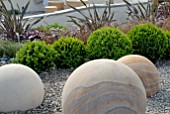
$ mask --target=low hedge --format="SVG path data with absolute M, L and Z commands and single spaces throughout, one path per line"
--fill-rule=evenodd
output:
M 102 28 L 97 30 L 93 32 L 92 33 L 87 41 L 87 44 L 88 56 L 90 60 L 94 59 L 103 58 L 116 59 L 120 58 L 120 57 L 125 55 L 130 54 L 133 52 L 132 43 L 130 39 L 122 32 L 118 29 L 113 27 L 109 27 L 105 28 Z
M 142 24 L 135 26 L 128 32 L 128 36 L 131 40 L 133 45 L 135 55 L 136 54 L 140 54 L 146 57 L 152 61 L 154 62 L 158 60 L 166 57 L 167 50 L 168 46 L 168 40 L 167 36 L 162 30 L 155 26 L 149 23 L 145 24 Z
M 84 43 L 78 39 L 73 37 L 67 37 L 65 38 L 61 38 L 55 42 L 54 43 L 52 46 L 56 52 L 56 53 L 60 54 L 54 59 L 56 60 L 54 60 L 57 67 L 62 68 L 71 68 L 71 67 L 75 68 L 79 66 L 80 65 L 85 62 L 86 54 L 86 49 Z

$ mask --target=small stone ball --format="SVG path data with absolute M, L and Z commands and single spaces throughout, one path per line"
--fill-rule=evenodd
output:
M 160 77 L 159 73 L 156 67 L 150 60 L 143 56 L 139 55 L 128 55 L 123 57 L 119 59 L 118 58 L 118 62 L 124 63 L 124 64 L 128 66 L 135 72 L 136 72 L 136 73 L 142 81 L 145 88 L 146 94 L 147 96 L 151 96 L 158 92 L 159 89 Z
M 19 111 L 23 111 L 34 108 L 38 106 L 42 103 L 44 95 L 44 91 L 43 84 L 40 78 L 36 72 L 30 68 L 24 65 L 18 64 L 9 64 L 1 67 L 0 68 L 0 112 L 6 112 Z
M 63 114 L 144 114 L 146 109 L 146 95 L 144 87 L 140 79 L 135 72 L 125 65 L 116 61 L 108 59 L 99 59 L 97 60 L 90 61 L 86 63 L 85 63 L 76 69 L 70 76 L 66 82 L 66 83 L 63 90 L 62 97 L 62 104 Z

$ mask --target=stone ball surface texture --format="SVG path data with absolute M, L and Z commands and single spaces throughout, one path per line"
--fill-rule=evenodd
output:
M 93 60 L 83 64 L 74 71 L 73 72 L 67 80 L 63 90 L 62 97 L 62 104 L 63 114 L 144 114 L 146 109 L 146 95 L 144 87 L 140 79 L 135 72 L 125 65 L 119 62 L 113 60 L 107 59 L 96 59 L 98 60 Z
M 36 72 L 30 68 L 24 65 L 18 64 L 9 64 L 1 67 L 0 68 L 0 112 L 6 112 L 19 111 L 23 111 L 34 108 L 38 106 L 42 103 L 44 95 L 44 89 L 43 84 L 40 78 Z
M 126 65 L 131 68 L 135 73 L 136 71 L 136 73 L 142 81 L 143 84 L 145 88 L 146 94 L 147 96 L 151 96 L 158 92 L 159 90 L 160 76 L 158 71 L 156 67 L 150 60 L 143 56 L 139 55 L 128 55 L 123 57 L 119 59 L 118 58 L 118 62 L 120 62 Z

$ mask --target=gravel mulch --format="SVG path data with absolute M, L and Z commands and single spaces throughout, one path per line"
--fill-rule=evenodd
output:
M 165 61 L 158 62 L 156 65 L 160 73 L 161 79 L 160 85 L 160 89 L 158 93 L 153 96 L 149 98 L 148 99 L 147 108 L 147 112 L 150 112 L 156 114 L 170 114 L 170 60 L 167 61 L 163 60 Z
M 44 84 L 45 91 L 45 95 L 43 103 L 38 107 L 34 109 L 23 112 L 12 112 L 7 114 L 61 114 L 62 109 L 61 108 L 61 95 L 63 87 L 65 83 L 65 82 L 71 73 L 72 73 L 73 69 L 61 69 L 59 70 L 54 70 L 50 72 L 45 72 L 40 74 L 40 78 L 41 77 Z M 148 98 L 146 114 L 170 114 L 170 60 L 167 61 L 162 61 L 157 63 L 156 65 L 161 75 L 161 79 L 160 88 L 159 92 L 153 96 Z M 4 114 L 5 113 L 0 113 L 0 114 Z

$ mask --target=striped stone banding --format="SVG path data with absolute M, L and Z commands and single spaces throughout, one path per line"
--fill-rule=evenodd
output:
M 142 74 L 145 74 L 150 77 L 147 78 L 153 78 L 158 79 L 159 76 L 159 73 L 158 72 L 154 72 L 147 70 L 142 69 L 132 68 L 133 70 Z M 158 77 L 156 77 L 157 75 Z M 130 66 L 130 68 L 131 68 L 131 67 Z
M 157 75 L 158 79 L 148 78 L 150 76 L 148 76 L 144 74 L 142 74 L 135 70 L 135 71 L 138 75 L 139 77 L 142 81 L 146 89 L 147 88 L 154 88 L 155 86 L 159 86 L 160 81 L 158 76 Z M 155 77 L 156 77 L 156 76 L 155 75 Z
M 147 63 L 138 63 L 134 62 L 136 63 L 126 63 L 129 67 L 133 69 L 134 72 L 136 72 L 140 79 L 141 79 L 146 91 L 148 97 L 149 96 L 150 96 L 158 92 L 159 89 L 160 79 L 159 73 L 155 66 L 151 64 Z
M 154 94 L 158 92 L 159 88 L 159 87 L 155 88 L 154 89 L 152 88 L 148 88 L 144 91 L 146 91 L 148 96 L 152 96 Z
M 141 63 L 137 62 L 125 63 L 127 65 L 132 68 L 145 69 L 146 69 L 152 72 L 157 72 L 157 70 L 155 66 L 151 64 L 146 63 L 145 61 L 145 64 L 143 60 L 143 64 L 141 61 Z
M 145 90 L 146 89 L 151 89 L 158 88 L 160 86 L 156 84 L 151 85 L 144 83 Z
M 120 108 L 124 107 L 130 111 L 130 110 L 137 113 L 138 114 L 143 114 L 145 111 L 146 105 L 146 101 L 144 93 L 138 88 L 131 85 L 124 84 L 124 83 L 115 82 L 109 81 L 111 82 L 103 82 L 97 83 L 91 86 L 87 87 L 79 87 L 74 89 L 67 97 L 65 101 L 63 101 L 63 113 L 66 114 L 93 114 L 95 113 L 100 114 L 104 114 L 112 110 L 113 112 L 115 108 Z
M 130 108 L 124 107 L 117 107 L 119 108 L 115 108 L 111 110 L 104 114 L 114 114 L 118 112 L 120 112 L 122 114 L 138 114 L 138 113 L 134 111 L 129 109 Z

